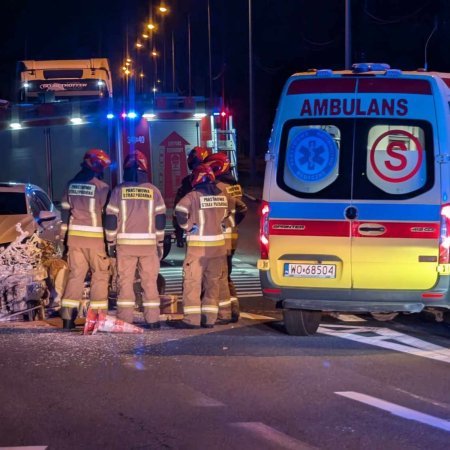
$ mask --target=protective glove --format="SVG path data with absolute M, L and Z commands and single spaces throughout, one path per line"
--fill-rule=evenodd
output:
M 107 242 L 107 255 L 111 258 L 116 258 L 116 244 L 112 242 Z
M 198 232 L 199 228 L 197 224 L 193 224 L 192 228 L 189 231 L 190 234 L 196 234 Z

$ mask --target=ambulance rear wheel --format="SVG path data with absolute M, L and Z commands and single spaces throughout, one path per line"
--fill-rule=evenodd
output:
M 284 324 L 286 331 L 289 335 L 300 336 L 309 336 L 315 334 L 320 324 L 321 318 L 321 311 L 300 310 L 292 309 L 283 309 L 283 314 Z

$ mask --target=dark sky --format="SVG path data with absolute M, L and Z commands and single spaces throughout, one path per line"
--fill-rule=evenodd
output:
M 2 12 L 0 74 L 0 98 L 13 99 L 15 64 L 19 59 L 76 59 L 102 56 L 110 58 L 114 75 L 119 81 L 120 66 L 126 53 L 127 34 L 130 51 L 149 14 L 151 2 L 138 0 L 80 0 L 74 1 L 46 0 L 2 0 L 0 8 Z M 345 16 L 344 12 L 345 0 L 253 0 L 253 39 L 257 146 L 264 151 L 282 84 L 291 73 L 312 68 L 343 68 L 345 60 L 344 33 Z M 428 70 L 450 71 L 450 53 L 448 46 L 450 39 L 450 0 L 352 0 L 352 62 L 368 61 L 387 62 L 394 68 L 415 69 L 424 65 L 425 44 L 436 22 L 438 26 L 428 45 Z M 248 0 L 210 0 L 212 23 L 211 31 L 213 90 L 217 95 L 223 94 L 234 113 L 241 141 L 245 145 L 248 140 Z M 172 89 L 171 35 L 173 31 L 175 42 L 176 91 L 186 96 L 188 90 L 188 61 L 187 16 L 191 18 L 192 94 L 207 95 L 209 90 L 207 0 L 166 0 L 172 11 L 165 21 L 166 51 L 166 88 Z M 149 69 L 150 59 L 141 52 L 140 59 L 144 68 Z M 160 3 L 153 0 L 153 7 Z

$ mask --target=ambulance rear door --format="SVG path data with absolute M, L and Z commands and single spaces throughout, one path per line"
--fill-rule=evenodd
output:
M 279 138 L 276 180 L 269 192 L 269 253 L 271 277 L 274 284 L 286 287 L 350 289 L 351 285 L 351 222 L 345 215 L 346 209 L 351 206 L 352 182 L 354 119 L 330 114 L 330 100 L 341 103 L 345 98 L 350 103 L 355 100 L 355 80 L 338 78 L 320 79 L 301 77 L 293 80 L 287 87 L 279 107 L 279 122 L 281 126 L 281 134 Z
M 356 289 L 415 290 L 425 290 L 433 287 L 438 277 L 437 267 L 439 255 L 440 197 L 439 173 L 435 157 L 438 153 L 437 124 L 437 114 L 435 100 L 432 94 L 433 78 L 359 78 L 357 88 L 360 111 L 367 114 L 355 119 L 354 145 L 354 164 L 352 194 L 352 287 Z

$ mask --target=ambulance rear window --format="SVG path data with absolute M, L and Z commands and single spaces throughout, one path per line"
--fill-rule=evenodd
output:
M 376 119 L 324 119 L 294 120 L 286 122 L 282 135 L 277 176 L 277 183 L 284 190 L 298 197 L 325 199 L 402 199 L 411 198 L 429 190 L 434 185 L 434 153 L 431 124 L 425 121 L 380 118 Z

